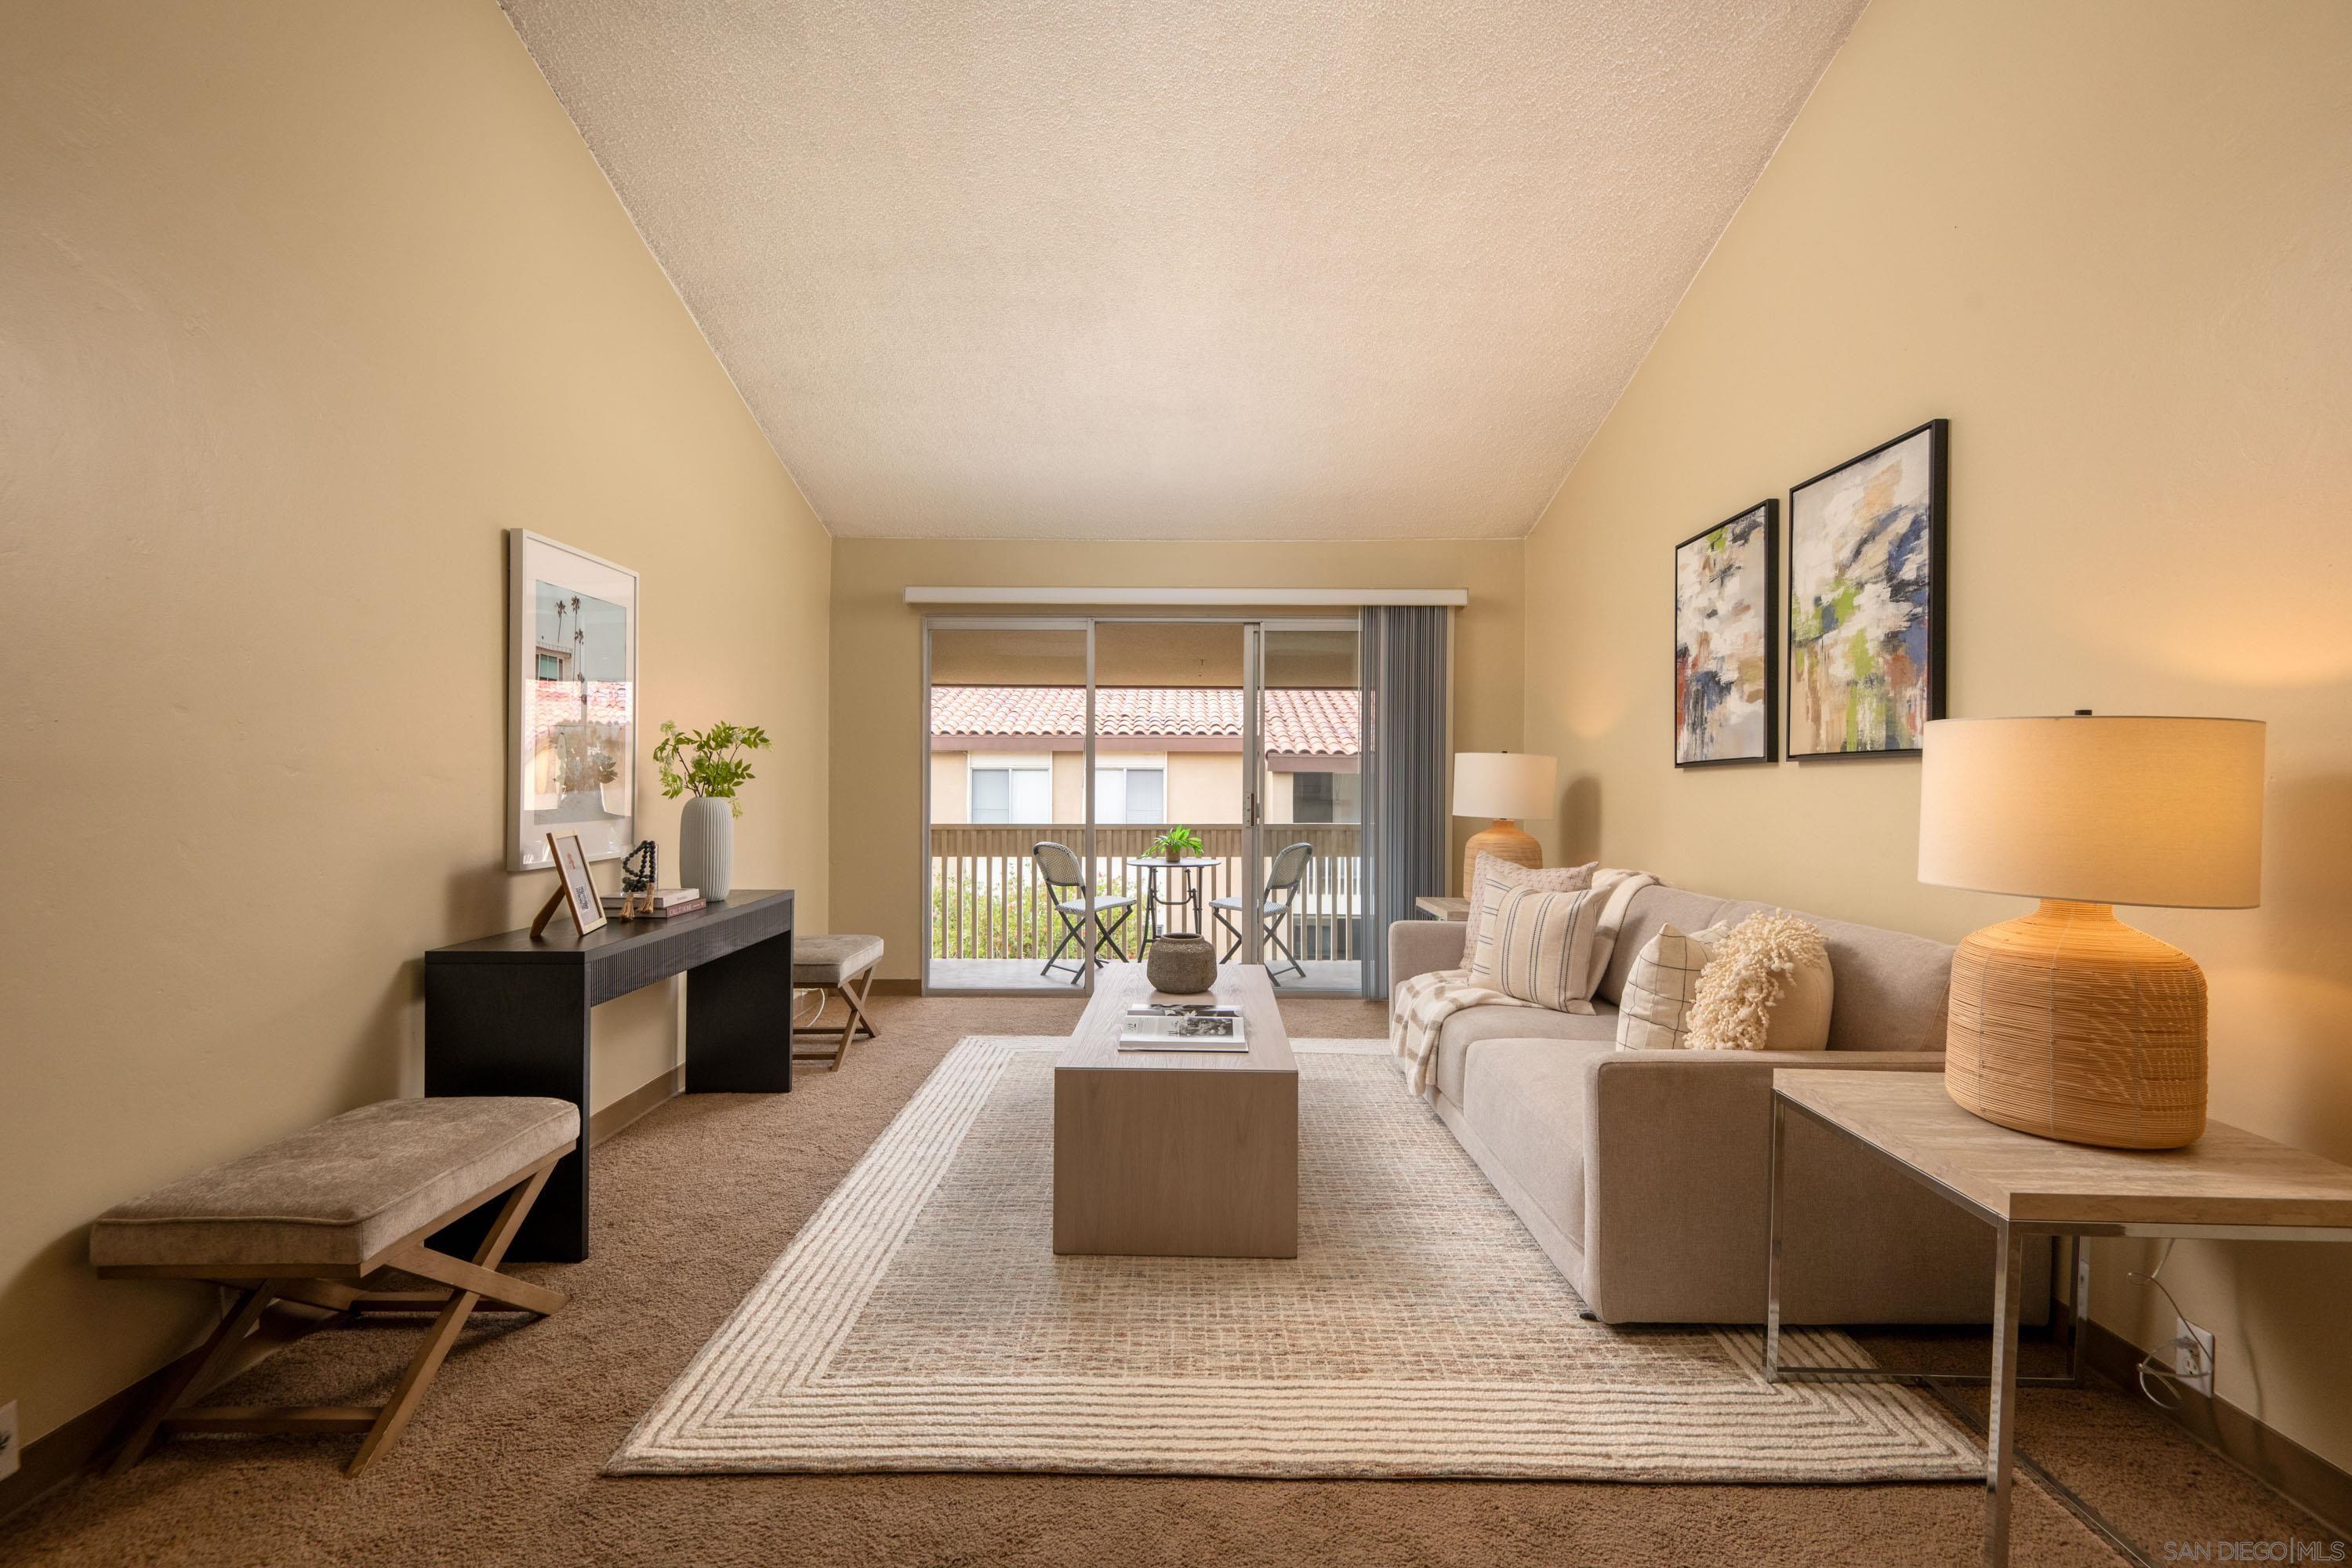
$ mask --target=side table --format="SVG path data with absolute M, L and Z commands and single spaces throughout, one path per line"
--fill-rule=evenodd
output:
M 1774 1072 L 1768 1204 L 1767 1299 L 1764 1367 L 1767 1381 L 1895 1381 L 1929 1388 L 1990 1384 L 1987 1444 L 1984 1562 L 1998 1568 L 2008 1563 L 2012 1466 L 2022 1465 L 2073 1512 L 2138 1563 L 2148 1561 L 2128 1540 L 2063 1485 L 2015 1450 L 2016 1394 L 2019 1386 L 2078 1382 L 2088 1298 L 2087 1237 L 2139 1237 L 2352 1242 L 2352 1169 L 2221 1123 L 2210 1121 L 2199 1142 L 2174 1151 L 2114 1151 L 2043 1139 L 1979 1120 L 1951 1100 L 1937 1075 L 1781 1068 Z M 1780 1361 L 1780 1214 L 1786 1122 L 1790 1114 L 1808 1116 L 1853 1139 L 1993 1227 L 1998 1247 L 1990 1376 L 1789 1365 Z M 2026 1247 L 2062 1236 L 2074 1239 L 2072 1366 L 2066 1378 L 2021 1377 L 2016 1367 Z M 1978 1425 L 1963 1405 L 1942 1398 L 1969 1426 Z

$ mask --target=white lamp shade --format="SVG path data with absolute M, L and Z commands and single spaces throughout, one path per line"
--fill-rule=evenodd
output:
M 2091 903 L 2214 908 L 2249 908 L 2260 903 L 2265 725 L 2250 720 L 2084 716 L 1933 721 L 1925 727 L 1918 878 L 1930 884 Z
M 1553 816 L 1557 771 L 1555 759 L 1546 755 L 1502 752 L 1498 753 L 1455 753 L 1453 784 L 1454 811 L 1456 816 L 1508 820 L 1545 819 Z

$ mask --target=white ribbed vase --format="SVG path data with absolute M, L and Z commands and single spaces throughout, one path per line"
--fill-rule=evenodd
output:
M 731 889 L 733 823 L 732 804 L 730 800 L 698 796 L 686 802 L 681 823 L 680 867 L 682 886 L 698 889 L 703 898 L 715 901 L 725 899 Z

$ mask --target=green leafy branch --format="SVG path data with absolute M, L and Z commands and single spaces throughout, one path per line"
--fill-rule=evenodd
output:
M 653 752 L 665 797 L 673 798 L 688 793 L 698 797 L 728 799 L 734 816 L 742 815 L 737 791 L 754 777 L 751 764 L 741 752 L 770 748 L 772 742 L 762 727 L 718 722 L 702 731 L 682 731 L 674 721 L 665 721 L 660 727 L 660 738 Z

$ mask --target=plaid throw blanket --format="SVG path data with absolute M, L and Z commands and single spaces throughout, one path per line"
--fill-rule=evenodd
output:
M 1444 1023 L 1456 1013 L 1471 1007 L 1492 1005 L 1531 1008 L 1537 1005 L 1471 982 L 1468 970 L 1455 969 L 1422 973 L 1396 987 L 1391 1012 L 1391 1038 L 1393 1050 L 1408 1063 L 1412 1091 L 1424 1096 L 1432 1092 L 1437 1044 Z

